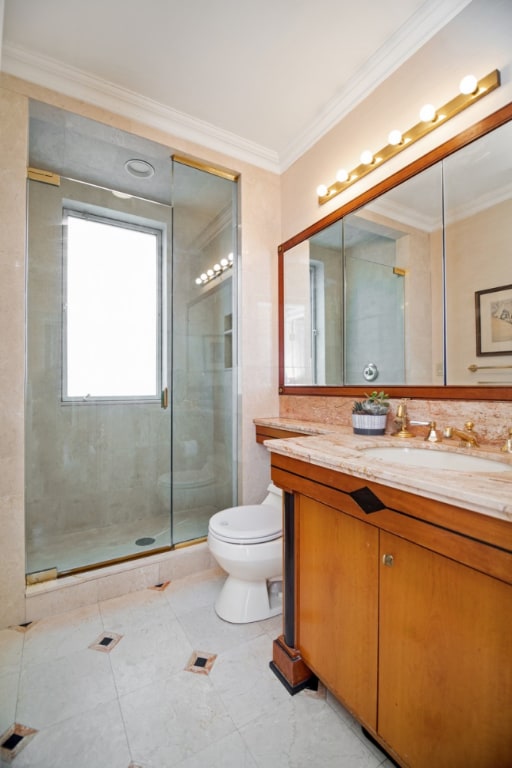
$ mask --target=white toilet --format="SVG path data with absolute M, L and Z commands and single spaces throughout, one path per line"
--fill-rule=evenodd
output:
M 219 564 L 229 575 L 215 603 L 217 616 L 231 623 L 246 623 L 266 619 L 282 612 L 282 601 L 277 595 L 282 577 L 282 491 L 271 483 L 268 487 L 268 494 L 261 504 L 231 507 L 214 514 L 209 520 L 208 543 L 211 552 Z

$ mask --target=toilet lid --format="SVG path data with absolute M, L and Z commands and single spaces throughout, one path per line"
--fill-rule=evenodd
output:
M 241 544 L 246 543 L 250 544 L 267 542 L 279 538 L 282 534 L 282 517 L 281 510 L 269 505 L 260 504 L 258 505 L 246 505 L 229 508 L 214 514 L 209 520 L 209 531 L 213 536 L 222 541 Z

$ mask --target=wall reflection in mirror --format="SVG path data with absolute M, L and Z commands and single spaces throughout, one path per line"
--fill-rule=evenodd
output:
M 507 291 L 495 294 L 505 305 L 499 329 L 491 316 L 496 307 L 493 290 L 496 286 L 509 288 L 512 281 L 510 246 L 512 242 L 512 124 L 506 123 L 434 164 L 296 244 L 282 250 L 283 301 L 282 312 L 282 384 L 286 386 L 415 386 L 511 384 L 512 376 L 512 334 L 512 324 L 506 317 Z M 491 290 L 483 309 L 479 330 L 476 323 L 475 294 Z M 482 343 L 476 332 L 491 339 L 482 360 Z M 498 333 L 503 343 L 492 345 L 492 334 Z

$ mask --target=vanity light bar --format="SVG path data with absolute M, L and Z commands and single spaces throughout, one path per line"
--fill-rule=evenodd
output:
M 338 171 L 336 181 L 329 186 L 321 185 L 317 188 L 318 202 L 321 205 L 332 199 L 356 182 L 411 145 L 495 89 L 500 85 L 500 72 L 495 70 L 478 81 L 471 76 L 466 76 L 460 83 L 460 93 L 454 98 L 441 107 L 437 109 L 431 105 L 425 105 L 420 112 L 421 121 L 408 130 L 402 133 L 397 130 L 391 131 L 388 138 L 389 144 L 373 154 L 370 150 L 365 150 L 361 156 L 361 163 L 351 171 Z
M 223 258 L 212 267 L 208 269 L 195 279 L 195 285 L 203 285 L 213 280 L 221 275 L 233 266 L 233 253 L 229 253 L 227 258 Z

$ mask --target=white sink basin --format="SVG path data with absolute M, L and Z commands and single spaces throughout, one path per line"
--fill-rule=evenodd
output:
M 361 451 L 364 455 L 376 459 L 380 459 L 409 466 L 426 467 L 458 471 L 495 473 L 512 470 L 512 465 L 498 460 L 489 459 L 473 455 L 461 454 L 442 450 L 415 448 L 404 446 L 384 446 L 382 447 L 368 448 Z

